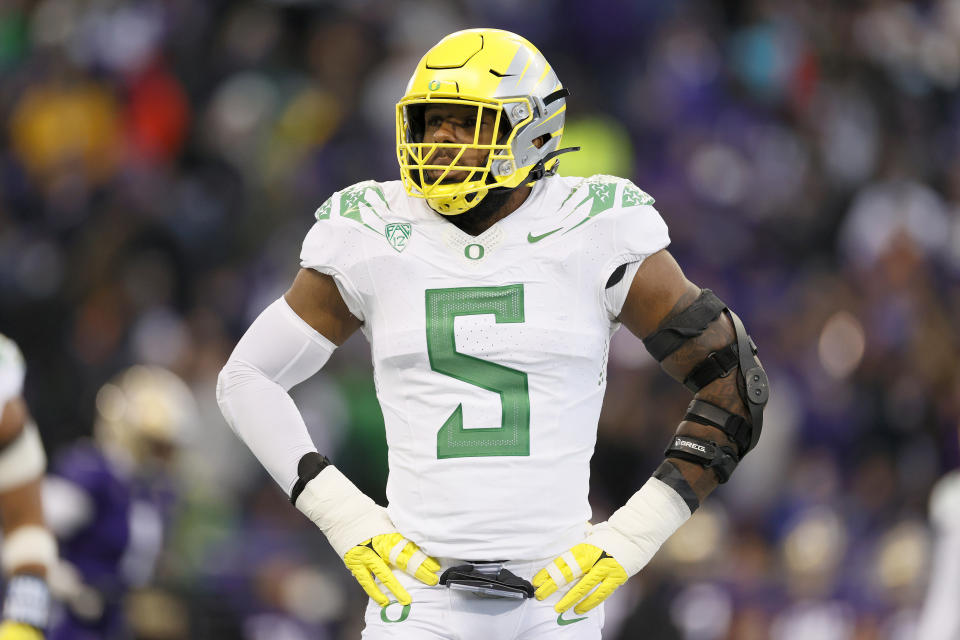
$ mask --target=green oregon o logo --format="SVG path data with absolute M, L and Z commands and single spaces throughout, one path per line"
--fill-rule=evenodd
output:
M 399 623 L 405 621 L 408 617 L 410 612 L 411 604 L 403 605 L 399 618 L 394 620 L 387 617 L 387 609 L 392 605 L 400 603 L 393 601 L 382 607 L 380 615 L 381 619 L 384 623 Z
M 464 255 L 469 259 L 474 260 L 478 260 L 483 258 L 485 251 L 483 246 L 479 244 L 473 243 L 467 245 L 464 250 Z
M 433 80 L 429 83 L 428 87 L 430 91 L 437 91 L 440 87 L 440 82 L 437 80 Z

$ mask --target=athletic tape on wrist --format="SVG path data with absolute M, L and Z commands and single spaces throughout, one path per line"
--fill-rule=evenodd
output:
M 50 607 L 50 594 L 46 583 L 37 576 L 21 575 L 12 577 L 7 584 L 7 590 L 3 608 L 3 620 L 15 621 L 41 629 L 45 628 L 48 622 Z
M 659 480 L 651 477 L 631 498 L 606 521 L 594 527 L 587 541 L 607 552 L 624 568 L 628 575 L 633 575 L 645 566 L 662 545 L 691 515 L 690 510 L 677 492 Z
M 669 460 L 664 460 L 654 473 L 653 477 L 661 481 L 678 493 L 685 503 L 692 514 L 699 506 L 699 499 L 687 480 L 677 466 Z
M 5 537 L 0 552 L 0 562 L 6 574 L 10 574 L 19 568 L 28 565 L 40 565 L 46 567 L 49 571 L 55 563 L 57 558 L 57 546 L 55 538 L 49 530 L 43 527 L 35 525 L 29 525 L 16 528 Z
M 341 558 L 353 547 L 377 535 L 397 532 L 385 510 L 362 492 L 334 466 L 326 466 L 313 480 L 306 484 L 296 502 L 296 507 L 315 523 L 323 531 L 331 545 Z
M 35 424 L 31 422 L 26 424 L 20 434 L 0 452 L 0 491 L 16 488 L 41 476 L 45 470 L 46 458 L 38 430 Z

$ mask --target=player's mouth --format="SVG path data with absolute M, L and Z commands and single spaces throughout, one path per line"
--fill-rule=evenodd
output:
M 439 180 L 443 183 L 454 183 L 463 181 L 467 176 L 469 172 L 465 170 L 429 169 L 425 171 L 428 178 L 433 181 Z M 454 158 L 450 157 L 438 157 L 430 160 L 428 164 L 449 166 Z

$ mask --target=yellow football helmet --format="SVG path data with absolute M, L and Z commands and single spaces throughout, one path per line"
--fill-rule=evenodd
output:
M 493 29 L 469 29 L 448 35 L 426 53 L 419 63 L 396 110 L 397 152 L 402 182 L 408 195 L 426 199 L 433 209 L 444 215 L 459 215 L 476 206 L 493 187 L 515 188 L 555 173 L 558 154 L 575 149 L 559 149 L 564 123 L 567 92 L 542 54 L 527 40 L 511 32 Z M 469 106 L 477 109 L 471 144 L 424 139 L 426 109 L 438 105 Z M 481 123 L 493 114 L 493 136 L 481 140 Z M 435 158 L 445 149 L 448 163 L 438 163 Z M 480 159 L 468 165 L 464 154 Z M 452 174 L 466 174 L 464 180 L 453 180 Z M 487 153 L 467 153 L 472 150 Z

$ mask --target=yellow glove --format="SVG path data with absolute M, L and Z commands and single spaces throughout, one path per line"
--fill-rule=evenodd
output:
M 535 596 L 541 600 L 583 575 L 579 581 L 554 607 L 561 614 L 575 604 L 574 613 L 582 614 L 597 606 L 630 577 L 640 571 L 651 559 L 660 547 L 692 514 L 685 500 L 673 488 L 656 478 L 651 478 L 631 498 L 606 521 L 591 527 L 586 540 L 555 559 L 544 569 L 535 575 L 532 584 L 536 587 Z
M 0 624 L 0 640 L 44 640 L 43 633 L 34 627 L 25 624 L 9 621 Z
M 535 597 L 540 601 L 553 594 L 560 586 L 566 585 L 583 576 L 555 606 L 557 612 L 562 613 L 575 604 L 574 613 L 582 614 L 594 608 L 609 596 L 613 591 L 626 582 L 629 576 L 623 566 L 600 548 L 588 543 L 582 543 L 573 547 L 569 551 L 554 559 L 548 567 L 541 570 L 533 577 L 532 585 L 536 588 Z M 596 592 L 589 593 L 597 586 Z
M 376 504 L 332 465 L 328 465 L 304 485 L 294 504 L 323 531 L 331 545 L 368 595 L 382 607 L 391 601 L 374 583 L 377 578 L 404 605 L 412 603 L 410 596 L 391 572 L 391 565 L 406 572 L 427 585 L 433 586 L 440 581 L 435 572 L 441 568 L 436 560 L 425 555 L 416 545 L 397 532 L 385 509 Z
M 405 605 L 410 604 L 412 600 L 410 596 L 394 575 L 390 567 L 392 565 L 406 572 L 425 584 L 432 586 L 437 584 L 439 579 L 436 573 L 440 568 L 440 564 L 433 558 L 426 556 L 416 544 L 406 539 L 399 533 L 389 533 L 376 536 L 351 548 L 344 556 L 344 562 L 369 597 L 382 607 L 391 601 L 378 587 L 374 579 L 378 579 L 396 598 L 399 603 Z

